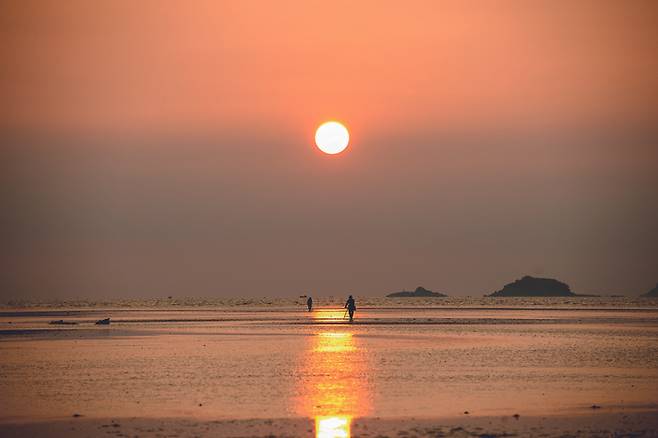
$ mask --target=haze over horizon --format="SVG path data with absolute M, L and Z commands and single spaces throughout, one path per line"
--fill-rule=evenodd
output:
M 219 2 L 31 1 L 0 3 L 0 123 L 1 277 L 0 300 L 28 298 L 205 296 L 234 297 L 359 294 L 374 296 L 419 286 L 451 295 L 485 295 L 524 275 L 556 278 L 569 284 L 575 293 L 639 295 L 658 283 L 658 6 L 652 1 L 499 2 L 409 1 L 403 9 L 392 2 Z M 317 125 L 332 118 L 344 122 L 352 137 L 345 153 L 326 156 L 312 144 Z

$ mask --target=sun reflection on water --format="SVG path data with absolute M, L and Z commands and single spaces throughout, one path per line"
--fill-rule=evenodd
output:
M 313 352 L 320 353 L 330 352 L 337 353 L 343 353 L 352 352 L 356 350 L 353 342 L 351 333 L 331 332 L 318 333 L 319 340 L 314 347 Z
M 347 321 L 347 310 L 340 308 L 321 308 L 313 311 L 309 316 L 317 322 L 330 323 L 339 323 Z
M 324 331 L 316 334 L 310 338 L 310 343 L 300 363 L 300 373 L 305 377 L 298 410 L 301 414 L 315 418 L 316 438 L 334 438 L 351 437 L 352 418 L 367 414 L 369 407 L 367 385 L 367 369 L 364 350 L 358 346 L 357 340 L 351 332 Z
M 350 426 L 351 424 L 351 417 L 345 416 L 322 417 L 318 416 L 315 420 L 316 428 L 316 438 L 349 438 L 351 434 Z

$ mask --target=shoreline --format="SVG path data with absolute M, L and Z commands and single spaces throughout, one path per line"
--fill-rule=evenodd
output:
M 322 417 L 336 420 L 337 429 L 353 437 L 420 436 L 467 437 L 471 436 L 490 437 L 517 435 L 522 436 L 560 437 L 567 435 L 572 436 L 605 436 L 630 435 L 636 437 L 658 437 L 658 409 L 628 412 L 621 411 L 609 412 L 602 410 L 581 414 L 533 416 L 476 416 L 464 415 L 460 417 L 432 418 L 405 417 L 401 418 L 363 417 L 358 418 L 338 417 Z M 232 419 L 215 420 L 167 417 L 163 418 L 138 417 L 126 418 L 95 418 L 82 416 L 56 419 L 14 421 L 0 420 L 0 434 L 4 437 L 49 437 L 58 436 L 77 437 L 96 436 L 108 434 L 123 437 L 165 436 L 174 437 L 203 436 L 233 437 L 286 436 L 324 436 L 318 428 L 322 428 L 321 420 L 310 418 Z
M 0 317 L 0 369 L 3 373 L 0 421 L 0 436 L 140 437 L 149 436 L 349 436 L 379 437 L 432 436 L 467 437 L 480 436 L 658 436 L 658 356 L 658 322 L 656 310 L 584 312 L 576 306 L 569 311 L 441 309 L 407 310 L 365 310 L 355 324 L 338 323 L 345 311 L 263 313 L 250 310 L 237 314 L 219 309 L 181 312 L 173 310 L 115 312 L 110 326 L 96 326 L 91 318 L 72 311 L 72 316 L 32 315 L 14 318 Z M 49 323 L 59 319 L 78 323 L 61 327 Z M 329 433 L 339 427 L 342 433 Z

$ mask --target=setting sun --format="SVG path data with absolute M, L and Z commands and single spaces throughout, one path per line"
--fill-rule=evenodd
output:
M 88 436 L 305 436 L 309 438 L 504 436 L 535 438 L 603 436 L 658 436 L 658 0 L 417 0 L 413 1 L 205 0 L 0 0 L 0 237 L 0 437 L 81 438 Z
M 337 154 L 343 151 L 347 146 L 349 142 L 349 133 L 346 127 L 338 122 L 330 121 L 324 123 L 316 129 L 315 141 L 318 148 L 322 151 L 328 154 Z

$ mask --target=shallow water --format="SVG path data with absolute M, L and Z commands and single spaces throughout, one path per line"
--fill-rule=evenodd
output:
M 594 404 L 610 410 L 656 409 L 658 389 L 658 308 L 655 301 L 636 299 L 590 299 L 573 302 L 564 299 L 444 300 L 429 306 L 427 300 L 360 300 L 355 324 L 346 322 L 342 308 L 332 307 L 337 300 L 318 300 L 323 307 L 308 313 L 295 300 L 253 304 L 218 303 L 201 305 L 168 302 L 147 307 L 115 302 L 105 306 L 73 304 L 1 309 L 0 314 L 0 420 L 33 420 L 81 414 L 92 417 L 188 417 L 205 419 L 315 417 L 317 436 L 333 436 L 335 431 L 346 430 L 354 417 L 452 417 L 460 415 L 544 415 L 588 412 Z M 95 326 L 94 320 L 111 316 L 111 326 Z M 49 325 L 49 321 L 62 319 L 77 325 Z
M 531 297 L 463 297 L 455 296 L 439 298 L 403 298 L 369 297 L 358 296 L 359 307 L 374 307 L 378 308 L 399 307 L 511 307 L 580 307 L 635 308 L 658 307 L 658 298 L 622 296 L 602 297 L 545 297 L 541 298 Z M 90 300 L 86 299 L 68 300 L 15 300 L 5 303 L 0 303 L 0 309 L 13 310 L 19 308 L 45 308 L 49 309 L 90 308 L 150 309 L 159 308 L 219 308 L 232 309 L 243 308 L 263 310 L 285 308 L 297 308 L 306 304 L 306 298 L 235 298 L 197 297 L 169 297 L 167 298 Z M 345 296 L 314 297 L 315 305 L 322 307 L 341 306 L 345 301 Z

